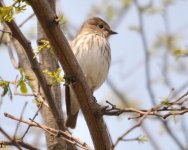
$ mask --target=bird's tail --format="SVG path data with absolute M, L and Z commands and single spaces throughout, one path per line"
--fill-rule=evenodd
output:
M 75 128 L 77 120 L 78 114 L 80 107 L 78 103 L 77 98 L 72 88 L 68 86 L 65 86 L 66 101 L 67 117 L 66 123 L 66 127 Z
M 66 123 L 66 127 L 75 128 L 77 120 L 78 115 L 78 111 L 77 113 L 73 115 L 69 115 L 67 118 Z

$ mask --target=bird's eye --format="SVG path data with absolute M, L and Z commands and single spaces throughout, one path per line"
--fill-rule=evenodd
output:
M 101 28 L 102 30 L 103 26 L 102 23 L 101 25 L 100 23 L 99 28 Z

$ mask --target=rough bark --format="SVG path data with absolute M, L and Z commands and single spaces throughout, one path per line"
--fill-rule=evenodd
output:
M 41 52 L 39 56 L 40 58 L 41 69 L 43 70 L 46 69 L 52 72 L 56 71 L 59 68 L 57 59 L 50 49 L 44 48 Z M 76 147 L 68 143 L 66 145 L 66 142 L 62 140 L 58 140 L 58 138 L 55 138 L 51 136 L 48 134 L 46 134 L 46 138 L 47 146 L 49 150 L 59 150 L 68 149 L 72 150 L 77 148 Z M 49 127 L 56 129 L 58 129 L 58 125 L 54 122 L 56 122 L 54 117 L 50 109 L 44 106 L 41 111 L 42 111 L 42 115 L 46 125 Z M 62 101 L 61 93 L 60 84 L 56 83 L 52 85 L 51 86 L 51 90 L 54 97 L 57 108 L 59 111 L 60 112 L 63 114 L 62 109 L 62 104 L 61 99 Z M 40 41 L 40 39 L 47 39 L 46 35 L 44 33 L 42 28 L 38 22 L 38 28 L 37 26 L 38 34 L 38 41 Z M 55 1 L 48 0 L 49 3 L 52 9 L 55 11 Z M 50 84 L 50 77 L 46 75 L 46 79 L 49 84 Z M 39 43 L 40 45 L 40 42 Z
M 64 35 L 61 31 L 59 25 L 57 21 L 58 19 L 56 15 L 48 3 L 44 0 L 30 0 L 31 7 L 32 7 L 43 29 L 51 44 L 53 48 L 53 50 L 61 65 L 66 75 L 66 77 L 73 79 L 74 77 L 75 81 L 72 85 L 73 88 L 78 98 L 80 105 L 88 126 L 94 145 L 96 150 L 107 150 L 111 149 L 111 142 L 104 122 L 101 113 L 100 107 L 96 104 L 91 92 L 88 86 L 81 70 L 78 64 Z
M 43 112 L 43 116 L 47 116 L 44 118 L 46 125 L 52 127 L 64 130 L 64 123 L 63 114 L 61 108 L 60 99 L 61 101 L 60 87 L 58 86 L 59 89 L 54 92 L 56 93 L 50 92 L 54 90 L 50 88 L 47 81 L 44 76 L 42 72 L 42 70 L 38 63 L 36 59 L 34 59 L 33 51 L 31 47 L 30 43 L 24 36 L 14 21 L 10 21 L 12 22 L 6 22 L 7 26 L 7 30 L 11 29 L 10 30 L 12 33 L 13 39 L 10 35 L 10 41 L 11 43 L 14 47 L 17 53 L 19 60 L 19 67 L 23 68 L 24 72 L 29 75 L 32 80 L 30 81 L 30 85 L 32 89 L 33 93 L 37 94 L 39 90 L 39 86 L 41 89 L 40 91 L 42 95 L 49 105 L 49 109 L 43 105 L 43 106 L 42 110 L 46 110 L 47 111 L 41 111 Z M 61 138 L 61 140 L 57 138 L 48 136 L 49 137 L 47 142 L 48 148 L 49 149 L 68 149 L 72 150 L 76 149 L 75 146 L 69 143 L 65 143 Z M 55 99 L 59 99 L 58 103 L 57 105 Z M 3 5 L 0 1 L 0 6 L 2 7 Z M 55 89 L 57 89 L 56 87 L 55 85 Z

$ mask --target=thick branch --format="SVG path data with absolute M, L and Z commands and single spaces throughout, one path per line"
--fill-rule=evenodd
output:
M 59 68 L 58 63 L 58 61 L 54 55 L 51 51 L 51 48 L 44 47 L 42 50 L 39 54 L 39 62 L 41 65 L 39 66 L 43 69 L 41 70 L 46 70 L 46 69 L 52 72 L 54 72 Z M 71 144 L 66 142 L 67 141 L 60 140 L 57 138 L 54 139 L 54 137 L 48 134 L 45 134 L 46 138 L 46 141 L 48 150 L 59 150 L 66 149 L 77 150 L 75 146 Z M 61 92 L 60 84 L 56 83 L 51 85 L 51 90 L 54 97 L 57 108 L 59 111 L 59 113 L 63 114 L 62 107 L 62 102 L 61 104 L 62 99 Z M 58 129 L 58 127 L 56 123 L 55 124 L 55 119 L 51 111 L 46 107 L 42 107 L 41 112 L 42 115 L 45 123 L 47 126 L 53 128 Z M 44 39 L 48 39 L 47 38 L 42 28 L 38 22 L 37 23 L 37 42 L 38 46 L 40 46 L 44 43 L 40 40 Z M 52 0 L 46 0 L 54 11 L 55 11 L 55 5 L 56 1 Z M 51 77 L 50 77 L 47 75 L 45 76 L 48 83 L 51 83 Z
M 62 113 L 58 111 L 57 107 L 55 103 L 55 100 L 53 96 L 49 85 L 48 85 L 46 80 L 42 72 L 36 59 L 34 59 L 34 56 L 32 48 L 30 43 L 25 37 L 18 27 L 14 21 L 10 21 L 12 22 L 6 22 L 7 25 L 10 29 L 12 33 L 12 36 L 17 39 L 24 49 L 27 56 L 31 65 L 33 71 L 37 77 L 38 81 L 39 81 L 45 95 L 46 99 L 48 102 L 50 108 L 53 114 L 57 124 L 58 124 L 59 129 L 63 129 L 64 124 L 63 121 Z M 3 7 L 2 2 L 0 2 L 0 6 Z
M 96 111 L 98 107 L 99 106 L 94 103 L 92 94 L 88 86 L 81 70 L 65 37 L 63 33 L 62 33 L 58 24 L 55 20 L 57 19 L 56 15 L 52 10 L 48 3 L 47 4 L 45 0 L 37 1 L 39 0 L 31 0 L 33 1 L 29 1 L 40 23 L 50 42 L 54 49 L 55 54 L 59 60 L 61 65 L 62 66 L 67 77 L 72 77 L 76 78 L 76 82 L 73 84 L 73 88 L 76 93 L 83 113 L 89 128 L 95 147 L 95 149 L 108 150 L 110 149 L 110 141 L 101 115 L 98 115 L 98 117 L 94 116 L 94 111 Z

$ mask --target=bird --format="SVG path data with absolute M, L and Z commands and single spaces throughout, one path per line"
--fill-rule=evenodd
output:
M 108 40 L 111 35 L 117 34 L 117 32 L 113 31 L 107 23 L 102 19 L 98 17 L 92 17 L 84 22 L 80 29 L 80 30 L 76 36 L 71 43 L 71 48 L 80 66 L 85 77 L 89 87 L 92 93 L 101 86 L 106 79 L 108 74 L 111 62 L 111 49 Z M 77 119 L 80 108 L 75 92 L 71 87 L 71 84 L 70 86 L 69 95 L 69 99 L 66 103 L 67 113 L 66 127 L 75 128 L 76 126 Z

